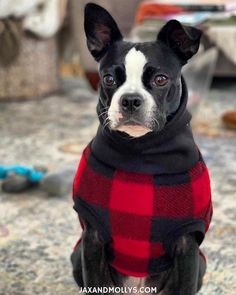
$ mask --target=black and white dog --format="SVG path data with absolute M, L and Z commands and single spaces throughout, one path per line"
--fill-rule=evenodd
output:
M 102 235 L 102 225 L 97 230 L 96 225 L 104 218 L 104 226 L 117 243 L 117 252 L 119 257 L 125 257 L 134 271 L 136 266 L 124 255 L 119 255 L 123 251 L 143 258 L 144 253 L 138 253 L 138 247 L 145 252 L 149 244 L 143 241 L 142 246 L 137 240 L 142 239 L 140 235 L 129 244 L 132 233 L 131 227 L 126 222 L 128 237 L 113 233 L 120 230 L 119 219 L 115 220 L 113 216 L 115 203 L 118 208 L 121 203 L 110 201 L 111 210 L 105 210 L 103 201 L 101 208 L 96 206 L 97 198 L 89 199 L 92 194 L 98 194 L 98 190 L 107 191 L 108 185 L 93 180 L 94 173 L 99 171 L 103 174 L 99 179 L 112 179 L 113 186 L 119 186 L 119 193 L 129 196 L 126 191 L 122 191 L 126 186 L 115 179 L 123 174 L 114 170 L 134 172 L 130 178 L 139 180 L 139 175 L 152 175 L 156 186 L 162 185 L 157 194 L 157 202 L 153 205 L 158 207 L 158 198 L 167 184 L 174 182 L 174 188 L 171 192 L 171 202 L 178 203 L 185 212 L 192 206 L 187 200 L 187 192 L 183 190 L 184 198 L 180 193 L 184 187 L 191 187 L 191 193 L 200 198 L 199 188 L 204 182 L 197 183 L 197 168 L 192 169 L 197 162 L 197 167 L 201 167 L 201 173 L 205 173 L 199 154 L 193 139 L 189 122 L 191 118 L 186 109 L 187 92 L 185 83 L 181 75 L 182 66 L 198 51 L 201 33 L 198 29 L 183 25 L 175 20 L 169 21 L 160 31 L 155 42 L 133 43 L 124 41 L 116 22 L 106 10 L 93 3 L 85 5 L 85 30 L 89 51 L 99 64 L 100 86 L 99 93 L 100 97 L 97 108 L 100 124 L 97 135 L 92 142 L 82 161 L 81 167 L 75 178 L 74 190 L 75 208 L 79 215 L 84 229 L 80 242 L 72 254 L 73 274 L 78 285 L 86 287 L 111 286 L 156 286 L 158 294 L 176 294 L 189 295 L 196 294 L 201 286 L 206 267 L 205 259 L 199 253 L 199 246 L 208 227 L 205 223 L 207 213 L 209 222 L 212 212 L 207 197 L 201 201 L 209 209 L 191 217 L 189 211 L 177 217 L 178 228 L 185 227 L 177 233 L 176 221 L 171 220 L 176 214 L 174 207 L 164 215 L 165 208 L 164 204 L 162 210 L 156 209 L 151 221 L 156 227 L 150 235 L 150 245 L 157 245 L 167 259 L 173 259 L 171 267 L 160 269 L 157 262 L 163 262 L 162 258 L 154 259 L 149 266 L 152 271 L 145 275 L 144 268 L 142 274 L 132 276 L 132 272 L 119 271 L 118 265 L 123 263 L 121 258 L 113 267 L 108 254 L 110 245 L 106 240 L 107 235 Z M 133 214 L 142 207 L 134 203 L 127 210 Z M 87 171 L 84 164 L 86 160 L 93 166 L 95 172 Z M 144 195 L 140 204 L 144 204 L 142 216 L 148 211 L 144 201 L 147 196 Z M 166 227 L 158 235 L 154 234 L 164 223 Z M 140 222 L 140 232 L 145 233 Z M 117 192 L 111 191 L 112 199 Z M 132 188 L 130 193 L 139 191 Z M 87 194 L 85 184 L 89 186 Z M 164 248 L 161 250 L 163 237 Z M 98 220 L 93 219 L 97 213 Z M 168 240 L 172 243 L 166 243 L 169 231 Z M 154 190 L 146 190 L 148 194 Z M 131 246 L 138 244 L 137 248 Z M 185 220 L 180 225 L 180 220 Z M 190 212 L 198 212 L 194 209 Z M 200 219 L 204 219 L 203 225 Z

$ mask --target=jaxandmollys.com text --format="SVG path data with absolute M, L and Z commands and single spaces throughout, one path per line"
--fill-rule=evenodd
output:
M 152 293 L 157 293 L 158 291 L 157 287 L 139 287 L 141 288 L 135 287 L 83 287 L 78 290 L 82 293 L 90 293 L 107 294 L 111 293 L 118 294 L 130 294 L 141 293 L 145 294 Z

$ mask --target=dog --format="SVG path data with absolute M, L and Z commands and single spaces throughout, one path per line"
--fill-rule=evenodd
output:
M 78 213 L 83 232 L 71 256 L 74 278 L 79 287 L 156 287 L 149 293 L 164 294 L 178 294 L 189 295 L 196 294 L 201 287 L 206 268 L 205 257 L 199 248 L 209 227 L 212 214 L 212 206 L 209 173 L 200 152 L 194 141 L 190 125 L 191 116 L 186 108 L 187 100 L 187 88 L 180 70 L 198 50 L 202 32 L 195 28 L 183 25 L 176 20 L 171 20 L 162 27 L 155 42 L 133 43 L 125 41 L 114 19 L 104 8 L 90 2 L 85 8 L 85 31 L 89 52 L 99 64 L 100 85 L 97 111 L 100 124 L 96 135 L 83 152 L 74 180 L 73 190 L 74 208 Z

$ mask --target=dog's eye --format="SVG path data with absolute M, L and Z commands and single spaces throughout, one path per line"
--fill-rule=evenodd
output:
M 107 76 L 106 74 L 103 78 L 104 84 L 107 86 L 111 86 L 115 85 L 115 80 L 113 76 L 109 74 Z
M 155 76 L 155 77 L 153 81 L 154 86 L 162 86 L 166 85 L 168 81 L 168 77 L 167 77 L 163 75 L 159 75 Z

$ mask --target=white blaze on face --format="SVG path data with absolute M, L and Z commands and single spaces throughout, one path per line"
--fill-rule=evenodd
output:
M 117 129 L 117 125 L 119 124 L 120 113 L 119 112 L 119 102 L 121 97 L 125 94 L 136 93 L 143 97 L 144 101 L 143 110 L 147 115 L 152 111 L 152 109 L 155 105 L 154 99 L 148 91 L 146 91 L 142 82 L 143 69 L 147 62 L 148 62 L 144 54 L 140 51 L 133 47 L 127 54 L 125 58 L 125 62 L 126 80 L 117 90 L 114 94 L 112 98 L 110 107 L 108 111 L 108 117 L 110 121 L 110 128 L 115 129 L 126 132 L 132 136 L 136 136 L 129 132 L 130 126 L 123 126 Z M 152 130 L 150 130 L 144 126 L 142 131 L 142 126 L 139 126 L 139 137 Z M 135 129 L 132 126 L 131 130 Z
M 142 80 L 142 76 L 144 67 L 147 62 L 147 60 L 145 56 L 141 51 L 137 51 L 136 48 L 132 48 L 127 54 L 125 58 L 126 81 L 126 83 L 130 90 L 134 89 L 134 92 L 137 88 L 141 88 L 143 87 Z

